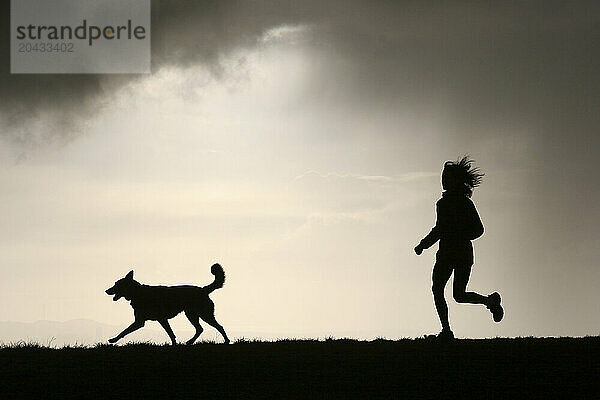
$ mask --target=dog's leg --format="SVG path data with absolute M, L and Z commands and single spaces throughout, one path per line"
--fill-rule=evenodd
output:
M 199 322 L 199 316 L 193 313 L 187 312 L 186 310 L 185 314 L 188 319 L 193 326 L 195 327 L 196 331 L 193 337 L 186 342 L 187 345 L 190 345 L 194 343 L 196 339 L 200 336 L 203 331 L 203 329 Z
M 223 337 L 225 341 L 225 345 L 230 343 L 230 341 L 224 329 L 216 320 L 213 314 L 211 313 L 212 314 L 208 314 L 202 315 L 202 319 L 207 323 L 212 326 L 220 332 Z
M 164 328 L 171 340 L 173 345 L 176 345 L 176 337 L 170 326 L 171 325 L 167 322 L 169 321 L 165 319 L 166 320 L 160 320 L 159 322 L 163 328 Z
M 135 320 L 132 324 L 115 337 L 108 340 L 109 343 L 114 343 L 130 333 L 135 331 L 141 328 L 145 325 L 145 321 L 141 320 Z

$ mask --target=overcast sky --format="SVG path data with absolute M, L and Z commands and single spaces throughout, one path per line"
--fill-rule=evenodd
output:
M 449 304 L 456 336 L 598 335 L 600 318 L 599 221 L 599 49 L 600 7 L 598 2 L 451 2 L 303 1 L 291 6 L 286 2 L 152 1 L 152 75 L 9 75 L 9 57 L 2 57 L 0 76 L 0 263 L 3 273 L 0 283 L 0 320 L 28 321 L 87 318 L 112 324 L 129 324 L 132 312 L 125 300 L 115 304 L 103 291 L 133 267 L 138 280 L 147 284 L 210 283 L 210 264 L 222 262 L 228 277 L 225 288 L 213 293 L 218 319 L 229 330 L 285 333 L 297 337 L 316 335 L 396 338 L 434 332 L 440 329 L 429 288 L 435 247 L 418 257 L 411 250 L 435 223 L 434 205 L 441 192 L 439 173 L 444 162 L 469 152 L 487 176 L 473 197 L 487 231 L 475 244 L 475 263 L 469 288 L 486 294 L 499 290 L 505 303 L 506 320 L 495 325 L 485 307 Z M 9 1 L 3 1 L 1 51 L 8 54 Z M 187 322 L 178 319 L 174 328 L 186 326 Z

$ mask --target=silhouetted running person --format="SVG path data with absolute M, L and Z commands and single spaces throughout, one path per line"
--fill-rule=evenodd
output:
M 453 295 L 456 302 L 460 303 L 481 304 L 486 305 L 491 312 L 495 322 L 500 322 L 504 314 L 500 295 L 496 292 L 486 296 L 473 292 L 466 291 L 473 263 L 473 249 L 471 241 L 483 235 L 484 228 L 476 209 L 470 198 L 475 187 L 479 186 L 484 175 L 478 168 L 473 167 L 473 161 L 467 156 L 454 162 L 450 161 L 445 163 L 442 173 L 442 185 L 444 190 L 441 199 L 436 202 L 436 209 L 437 217 L 435 225 L 427 236 L 421 240 L 414 250 L 417 255 L 421 254 L 423 250 L 429 248 L 439 240 L 439 246 L 432 275 L 432 290 L 436 308 L 443 330 L 436 336 L 441 339 L 450 339 L 454 338 L 448 319 L 448 309 L 444 296 L 444 288 L 454 270 Z

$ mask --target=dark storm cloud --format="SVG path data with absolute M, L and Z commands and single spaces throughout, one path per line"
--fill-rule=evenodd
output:
M 31 140 L 51 140 L 50 136 L 64 136 L 64 140 L 79 131 L 78 125 L 94 114 L 103 105 L 99 100 L 124 84 L 145 77 L 141 75 L 28 75 L 10 74 L 10 0 L 2 0 L 0 13 L 3 33 L 0 39 L 0 54 L 4 54 L 0 68 L 0 121 L 3 125 L 2 136 L 7 136 L 13 141 L 26 143 Z M 217 77 L 221 74 L 218 65 L 218 56 L 237 46 L 256 44 L 257 36 L 272 26 L 293 18 L 292 14 L 276 9 L 272 12 L 228 1 L 163 1 L 152 1 L 152 71 L 166 65 L 185 65 L 203 63 L 210 67 Z M 28 122 L 41 118 L 42 114 L 46 115 L 51 126 L 45 126 L 46 134 L 34 134 L 30 130 L 22 129 Z
M 3 124 L 2 135 L 18 143 L 25 143 L 36 140 L 51 140 L 51 136 L 67 139 L 79 130 L 77 125 L 94 114 L 100 106 L 98 99 L 119 86 L 139 77 L 135 75 L 29 75 L 10 74 L 10 60 L 8 56 L 10 49 L 10 0 L 2 0 L 2 9 L 0 13 L 2 20 L 3 33 L 0 39 L 0 52 L 5 55 L 0 66 L 0 120 Z M 182 27 L 189 26 L 196 15 L 198 22 L 220 11 L 215 0 L 213 7 L 209 4 L 204 6 L 189 6 L 184 2 L 154 3 L 153 12 L 153 53 L 158 53 L 155 59 L 160 63 L 172 55 L 174 62 L 181 61 L 181 57 L 176 57 L 183 47 L 188 52 L 197 53 L 197 58 L 202 58 L 203 53 L 208 56 L 219 51 L 218 33 L 211 35 L 215 44 L 211 48 L 191 45 L 191 41 L 175 40 L 178 46 L 161 46 L 169 36 L 169 32 L 175 32 L 176 37 Z M 40 118 L 42 114 L 50 115 L 49 126 L 45 127 L 46 133 L 37 135 L 25 128 L 28 122 Z M 163 10 L 171 7 L 169 13 Z
M 301 23 L 313 26 L 312 45 L 325 53 L 347 59 L 351 68 L 347 72 L 353 79 L 335 86 L 333 93 L 357 106 L 381 104 L 392 107 L 404 104 L 435 104 L 456 115 L 457 128 L 497 122 L 507 124 L 522 123 L 548 131 L 547 146 L 579 146 L 586 135 L 592 134 L 599 122 L 597 114 L 599 81 L 597 77 L 599 10 L 598 2 L 528 2 L 520 3 L 476 2 L 435 2 L 317 1 L 284 2 L 278 1 L 163 1 L 152 2 L 152 52 L 153 72 L 166 65 L 183 66 L 202 63 L 210 67 L 216 77 L 220 77 L 219 56 L 236 47 L 253 46 L 266 30 L 277 25 Z M 43 112 L 50 112 L 58 126 L 89 118 L 99 106 L 97 99 L 140 75 L 9 75 L 10 59 L 4 56 L 0 72 L 0 112 L 9 136 L 12 129 Z M 1 54 L 9 54 L 9 0 L 3 0 L 2 22 L 4 29 L 0 44 Z M 315 87 L 330 79 L 336 81 L 335 71 L 324 71 L 322 79 L 316 78 Z M 575 134 L 566 144 L 561 130 Z

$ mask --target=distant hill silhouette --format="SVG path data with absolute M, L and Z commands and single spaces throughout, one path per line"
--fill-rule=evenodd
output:
M 74 319 L 66 321 L 42 321 L 28 322 L 0 321 L 0 344 L 6 344 L 20 342 L 32 342 L 47 346 L 49 343 L 55 347 L 78 344 L 85 345 L 91 345 L 99 343 L 107 343 L 107 339 L 112 335 L 127 326 L 127 321 L 120 325 L 112 325 L 88 319 Z M 145 329 L 133 333 L 122 343 L 133 342 L 150 342 L 161 344 L 168 342 L 169 338 L 157 322 L 150 321 Z M 293 336 L 288 332 L 245 331 L 231 330 L 232 338 L 261 338 L 265 340 L 273 340 Z M 202 336 L 202 340 L 216 340 L 220 335 L 208 326 Z M 191 328 L 183 329 L 176 327 L 174 329 L 180 338 L 184 338 L 192 336 L 194 332 Z M 310 337 L 326 337 L 327 335 L 314 334 Z M 377 337 L 373 332 L 363 335 Z M 342 332 L 339 336 L 350 336 L 351 332 L 346 335 Z
M 62 322 L 42 320 L 43 321 L 26 322 L 0 321 L 0 343 L 6 343 L 22 341 L 27 342 L 36 342 L 42 345 L 47 345 L 50 343 L 54 346 L 60 347 L 66 345 L 81 344 L 88 345 L 100 342 L 104 344 L 111 333 L 123 327 L 121 326 L 107 324 L 87 319 L 74 319 Z M 168 337 L 158 329 L 161 327 L 157 325 L 156 329 L 149 329 L 136 335 L 132 335 L 131 341 L 152 341 L 158 343 L 162 343 L 168 341 Z

